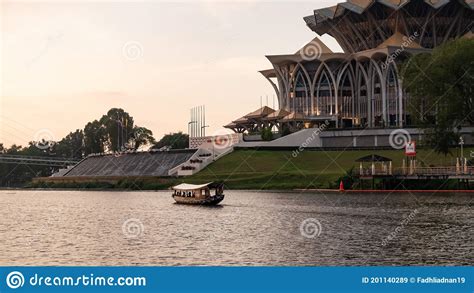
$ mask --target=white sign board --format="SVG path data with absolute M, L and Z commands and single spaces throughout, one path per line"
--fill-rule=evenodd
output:
M 414 141 L 410 141 L 412 142 L 407 142 L 405 146 L 405 155 L 410 156 L 416 156 L 416 142 Z

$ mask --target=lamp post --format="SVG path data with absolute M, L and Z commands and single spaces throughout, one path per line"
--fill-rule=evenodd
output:
M 464 167 L 465 163 L 464 160 L 463 149 L 464 141 L 462 136 L 461 135 L 459 142 L 459 144 L 461 148 L 461 168 L 462 172 L 460 173 L 464 173 Z
M 203 125 L 205 126 L 201 126 L 201 133 L 203 133 L 204 138 L 206 136 L 205 131 L 206 128 L 211 127 L 208 125 Z
M 191 138 L 190 128 L 190 125 L 198 122 L 196 121 L 191 121 L 189 122 L 188 123 L 188 134 Z

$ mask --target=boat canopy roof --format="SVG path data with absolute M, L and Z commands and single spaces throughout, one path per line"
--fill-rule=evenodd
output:
M 202 189 L 208 187 L 213 184 L 213 182 L 209 182 L 209 183 L 199 185 L 183 183 L 172 187 L 173 190 L 195 190 Z

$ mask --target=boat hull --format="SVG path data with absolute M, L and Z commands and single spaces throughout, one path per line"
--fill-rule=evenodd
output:
M 224 197 L 223 193 L 222 195 L 218 195 L 199 199 L 200 198 L 187 197 L 177 196 L 173 196 L 174 200 L 179 204 L 198 205 L 216 205 L 220 203 L 224 198 Z

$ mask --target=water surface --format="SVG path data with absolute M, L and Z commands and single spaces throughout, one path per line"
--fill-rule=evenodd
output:
M 169 192 L 70 191 L 2 190 L 0 194 L 2 217 L 0 224 L 0 265 L 194 265 L 444 265 L 472 265 L 474 261 L 474 217 L 471 194 L 350 194 L 277 192 L 226 191 L 226 197 L 219 207 L 185 206 L 174 204 Z

